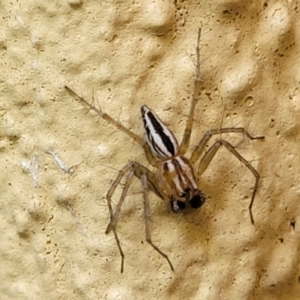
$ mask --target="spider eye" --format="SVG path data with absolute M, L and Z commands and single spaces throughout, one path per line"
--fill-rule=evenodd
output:
M 206 198 L 205 199 L 205 195 L 201 192 L 199 190 L 199 193 L 194 196 L 189 202 L 192 208 L 197 208 L 201 207 L 204 203 Z
M 173 212 L 177 213 L 184 209 L 185 209 L 186 205 L 184 202 L 174 200 L 172 197 L 170 202 L 171 204 L 171 208 Z

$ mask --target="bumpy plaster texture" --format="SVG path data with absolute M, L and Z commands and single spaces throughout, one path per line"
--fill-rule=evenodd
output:
M 1 195 L 0 202 L 1 254 L 0 287 L 1 299 L 300 299 L 299 245 L 300 225 L 299 209 L 300 191 L 299 182 L 300 166 L 299 143 L 300 139 L 299 54 L 299 10 L 297 1 L 168 1 L 102 1 L 78 0 L 68 1 L 1 1 L 0 53 L 1 57 L 0 124 Z M 171 271 L 166 261 L 145 242 L 141 188 L 137 179 L 132 185 L 118 224 L 119 236 L 126 256 L 124 273 L 120 274 L 120 258 L 113 235 L 103 234 L 109 220 L 105 195 L 117 173 L 131 159 L 147 165 L 141 148 L 116 129 L 89 113 L 64 90 L 65 83 L 99 106 L 136 133 L 143 134 L 139 106 L 146 104 L 154 109 L 179 138 L 182 134 L 192 94 L 195 50 L 197 30 L 202 26 L 201 45 L 201 69 L 203 92 L 197 107 L 191 148 L 206 130 L 222 126 L 246 126 L 253 135 L 265 135 L 265 141 L 251 141 L 235 135 L 225 135 L 260 173 L 262 178 L 253 210 L 256 225 L 251 225 L 247 209 L 254 182 L 252 174 L 224 149 L 219 152 L 200 180 L 202 190 L 207 196 L 207 202 L 200 210 L 177 215 L 171 212 L 169 205 L 151 194 L 152 228 L 153 241 L 170 257 L 176 272 Z M 120 189 L 113 200 L 115 204 L 120 194 Z

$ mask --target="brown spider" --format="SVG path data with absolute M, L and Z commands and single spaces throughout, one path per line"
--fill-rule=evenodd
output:
M 107 227 L 106 233 L 113 231 L 121 257 L 121 273 L 123 272 L 124 266 L 124 254 L 117 233 L 116 228 L 122 206 L 133 178 L 135 176 L 141 180 L 143 191 L 145 223 L 146 241 L 159 253 L 166 259 L 169 264 L 171 269 L 175 270 L 167 255 L 163 252 L 152 242 L 150 230 L 150 211 L 148 197 L 149 188 L 152 191 L 160 198 L 171 202 L 172 211 L 177 212 L 185 208 L 187 203 L 193 208 L 198 208 L 204 204 L 205 200 L 205 196 L 201 191 L 198 184 L 200 176 L 207 168 L 213 158 L 222 145 L 234 155 L 242 163 L 251 171 L 255 178 L 255 183 L 253 192 L 249 207 L 251 223 L 254 224 L 252 212 L 252 208 L 255 196 L 259 185 L 260 175 L 247 160 L 240 155 L 230 143 L 223 139 L 218 139 L 205 153 L 205 148 L 209 140 L 213 135 L 227 133 L 240 133 L 247 136 L 250 140 L 259 139 L 264 139 L 264 136 L 253 137 L 248 131 L 241 127 L 233 128 L 220 128 L 207 131 L 194 149 L 190 158 L 184 156 L 189 145 L 193 122 L 194 112 L 197 100 L 200 93 L 200 61 L 199 46 L 201 30 L 199 28 L 196 52 L 196 73 L 192 101 L 182 141 L 179 146 L 174 135 L 153 111 L 144 104 L 141 108 L 141 112 L 146 134 L 146 141 L 100 110 L 80 96 L 67 86 L 64 86 L 72 96 L 82 102 L 101 117 L 108 122 L 123 132 L 143 147 L 148 162 L 158 170 L 154 173 L 137 162 L 133 161 L 124 166 L 110 188 L 106 196 L 110 215 L 110 222 Z M 111 199 L 117 187 L 126 174 L 125 184 L 119 201 L 114 212 L 111 203 Z M 202 157 L 198 166 L 194 164 Z

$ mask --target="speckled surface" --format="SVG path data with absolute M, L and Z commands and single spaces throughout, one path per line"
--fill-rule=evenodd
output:
M 300 159 L 299 149 L 300 133 L 299 10 L 297 1 L 227 1 L 135 1 L 126 3 L 115 1 L 13 1 L 1 1 L 0 54 L 1 58 L 0 103 L 0 154 L 1 170 L 0 225 L 2 236 L 0 246 L 0 289 L 1 299 L 259 299 L 300 299 L 299 241 Z M 89 113 L 62 88 L 67 84 L 87 99 L 92 101 L 136 133 L 143 134 L 140 110 L 141 104 L 147 104 L 165 121 L 180 140 L 182 135 L 192 93 L 196 39 L 198 27 L 202 27 L 201 46 L 201 70 L 203 89 L 210 97 L 202 96 L 196 110 L 191 149 L 206 130 L 222 126 L 245 126 L 253 135 L 265 135 L 265 141 L 249 141 L 235 135 L 225 135 L 261 174 L 262 179 L 253 208 L 255 226 L 251 225 L 247 209 L 254 182 L 252 174 L 224 149 L 220 151 L 199 181 L 208 200 L 200 210 L 174 216 L 168 204 L 151 194 L 152 239 L 170 258 L 175 268 L 173 273 L 166 262 L 145 242 L 141 188 L 137 179 L 132 186 L 118 223 L 118 233 L 126 256 L 124 273 L 120 275 L 120 258 L 113 235 L 104 233 L 109 219 L 105 195 L 117 173 L 128 161 L 135 160 L 147 166 L 142 149 L 116 129 Z M 51 148 L 65 168 L 72 167 L 71 172 L 64 172 L 47 152 Z M 121 190 L 113 198 L 116 204 Z M 28 168 L 36 172 L 34 179 Z

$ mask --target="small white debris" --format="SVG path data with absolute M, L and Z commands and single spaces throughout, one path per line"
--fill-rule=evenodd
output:
M 54 159 L 56 163 L 62 171 L 63 170 L 65 173 L 72 174 L 75 172 L 74 167 L 75 166 L 68 167 L 58 156 L 55 152 L 54 153 L 50 147 L 49 148 L 49 149 L 45 151 L 45 153 L 50 154 Z
M 36 154 L 34 154 L 31 160 L 32 161 L 26 162 L 21 162 L 21 166 L 23 169 L 23 170 L 28 172 L 29 171 L 32 175 L 34 182 L 34 187 L 37 188 L 39 184 L 38 183 L 39 166 L 38 155 Z

